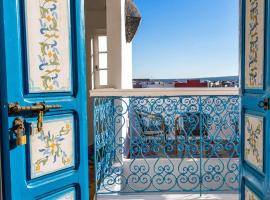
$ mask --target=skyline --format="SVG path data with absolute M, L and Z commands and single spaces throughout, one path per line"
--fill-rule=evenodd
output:
M 238 76 L 239 33 L 238 31 L 239 17 L 239 4 L 238 0 L 198 0 L 194 1 L 186 0 L 170 0 L 169 4 L 167 0 L 134 0 L 143 17 L 138 31 L 133 41 L 133 78 L 168 79 L 191 78 L 213 77 L 222 76 Z
M 229 79 L 233 80 L 238 79 L 239 81 L 240 76 L 238 75 L 234 75 L 236 76 L 218 76 L 212 77 L 214 76 L 210 77 L 202 77 L 186 78 L 159 78 L 157 79 L 153 78 L 153 79 L 149 78 L 147 79 L 151 80 L 195 80 L 199 79 L 203 80 L 210 79 L 219 79 L 217 80 Z M 142 80 L 147 78 L 133 78 L 133 80 Z

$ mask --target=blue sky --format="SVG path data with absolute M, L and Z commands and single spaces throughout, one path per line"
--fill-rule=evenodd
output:
M 223 76 L 238 75 L 238 61 L 239 13 L 239 0 L 134 0 L 142 15 L 142 21 L 138 31 L 133 41 L 133 78 L 182 78 L 205 77 Z

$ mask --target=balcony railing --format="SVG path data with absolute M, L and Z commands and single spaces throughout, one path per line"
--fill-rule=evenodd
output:
M 94 111 L 94 117 L 96 186 L 97 194 L 116 192 L 120 193 L 137 192 L 152 192 L 156 191 L 171 192 L 237 191 L 239 187 L 239 153 L 240 149 L 239 116 L 239 97 L 237 89 L 210 89 L 150 90 L 104 90 L 92 92 Z

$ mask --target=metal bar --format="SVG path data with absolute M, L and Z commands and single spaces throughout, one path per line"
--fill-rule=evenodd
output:
M 201 97 L 199 97 L 199 114 L 200 112 L 199 116 L 200 128 L 199 127 L 200 133 L 200 198 L 202 195 L 202 180 L 203 182 L 202 177 L 202 157 L 203 159 L 202 155 L 203 151 L 202 142 L 202 120 L 203 122 L 202 117 L 203 117 L 202 114 L 202 106 Z
M 94 97 L 94 122 L 95 144 L 95 166 L 97 186 L 96 190 L 97 194 L 112 193 L 153 192 L 194 192 L 201 195 L 208 191 L 234 191 L 239 189 L 239 181 L 237 177 L 239 173 L 238 157 L 235 152 L 239 146 L 238 142 L 239 110 L 239 96 L 233 96 L 199 95 L 183 96 L 159 96 L 147 97 L 143 96 L 133 97 Z
M 94 132 L 94 160 L 95 166 L 94 164 L 95 172 L 95 193 L 96 195 L 98 190 L 97 183 L 97 162 L 98 164 L 97 157 L 97 133 L 96 120 L 97 122 L 96 117 L 97 117 L 96 114 L 97 116 L 96 102 L 96 98 L 94 98 L 93 101 L 92 106 L 93 104 L 93 108 L 94 114 L 93 118 L 94 124 L 93 122 Z
M 20 106 L 20 105 L 16 103 L 12 103 L 8 105 L 9 112 L 10 114 L 15 113 L 25 112 L 30 111 L 46 111 L 50 109 L 58 109 L 62 107 L 61 105 L 47 105 L 43 103 L 40 103 L 29 106 Z
M 90 97 L 160 97 L 164 96 L 162 97 L 168 96 L 166 97 L 179 96 L 239 96 L 240 92 L 239 88 L 168 88 L 164 89 L 158 88 L 152 88 L 130 89 L 118 89 L 108 88 L 106 89 L 97 89 L 91 90 L 89 91 Z

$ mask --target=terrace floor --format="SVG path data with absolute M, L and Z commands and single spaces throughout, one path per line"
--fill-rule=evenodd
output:
M 203 194 L 200 198 L 200 195 L 196 194 L 182 194 L 164 193 L 160 194 L 156 193 L 157 194 L 149 193 L 145 194 L 139 193 L 141 194 L 115 195 L 100 195 L 95 198 L 98 200 L 238 200 L 239 198 L 238 194 Z

